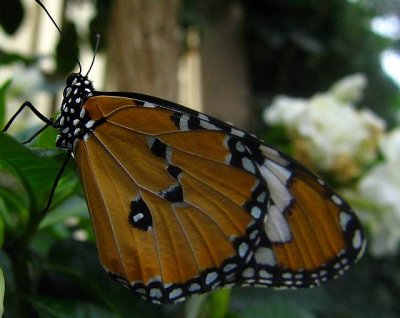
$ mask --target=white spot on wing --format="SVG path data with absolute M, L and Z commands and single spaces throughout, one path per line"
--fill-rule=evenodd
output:
M 149 102 L 145 102 L 143 105 L 143 107 L 150 108 L 155 108 L 156 107 L 155 104 Z
M 243 258 L 246 254 L 249 248 L 247 243 L 243 242 L 239 245 L 239 253 L 240 257 L 242 257 Z
M 267 237 L 273 242 L 279 243 L 283 243 L 288 242 L 291 238 L 291 233 L 289 227 L 289 225 L 280 210 L 275 206 L 269 206 L 268 211 L 268 218 L 266 223 L 264 227 Z
M 257 201 L 261 203 L 263 203 L 265 201 L 266 197 L 266 192 L 264 191 L 257 197 Z
M 183 131 L 187 131 L 189 130 L 188 126 L 188 122 L 190 118 L 191 117 L 187 114 L 182 114 L 179 121 L 179 129 Z
M 205 280 L 205 284 L 208 285 L 212 284 L 218 277 L 218 273 L 216 272 L 211 272 L 207 274 Z
M 249 235 L 250 240 L 254 240 L 258 235 L 258 230 L 256 229 L 252 231 Z
M 254 163 L 249 159 L 249 158 L 246 157 L 242 158 L 242 165 L 245 170 L 250 172 L 254 174 L 256 170 Z
M 209 121 L 209 117 L 207 115 L 200 113 L 198 114 L 198 118 L 199 118 L 203 120 Z
M 255 252 L 255 256 L 254 254 L 255 259 L 258 264 L 272 266 L 276 266 L 277 263 L 276 262 L 275 256 L 272 249 L 271 248 L 263 247 L 258 247 Z M 269 277 L 265 277 L 263 278 L 267 278 Z
M 240 152 L 245 152 L 246 149 L 244 145 L 239 141 L 238 141 L 235 146 L 237 151 Z
M 342 199 L 338 197 L 338 196 L 334 194 L 334 195 L 331 196 L 332 201 L 337 205 L 341 205 L 343 203 Z
M 220 128 L 219 128 L 215 125 L 207 121 L 201 120 L 199 124 L 200 126 L 201 127 L 208 130 L 220 130 Z
M 278 151 L 265 145 L 260 145 L 260 148 L 259 148 L 265 157 L 283 166 L 287 166 L 289 163 L 287 160 L 282 157 Z
M 343 231 L 346 231 L 346 228 L 348 223 L 351 219 L 351 217 L 348 213 L 344 212 L 341 212 L 340 215 L 340 224 Z
M 244 137 L 245 135 L 245 133 L 244 132 L 237 129 L 233 127 L 231 127 L 231 134 L 239 137 Z
M 255 273 L 255 272 L 254 268 L 250 267 L 246 269 L 242 272 L 242 276 L 245 278 L 250 278 L 254 277 Z
M 162 297 L 162 293 L 160 289 L 158 288 L 153 288 L 151 289 L 150 290 L 150 297 L 153 298 L 160 298 Z
M 274 149 L 264 145 L 260 145 L 260 148 L 259 148 L 264 154 L 265 155 L 271 155 L 275 157 L 279 157 L 280 156 L 278 151 Z
M 278 177 L 283 184 L 287 184 L 288 181 L 292 174 L 289 170 L 282 166 L 272 161 L 268 160 L 266 160 L 264 164 L 264 165 Z
M 134 222 L 138 222 L 140 220 L 144 218 L 144 217 L 143 213 L 137 213 L 137 214 L 133 216 L 133 220 Z
M 188 289 L 191 292 L 195 292 L 200 290 L 201 288 L 201 286 L 197 283 L 194 283 L 190 284 L 190 285 Z
M 238 265 L 234 263 L 230 263 L 226 264 L 223 268 L 223 270 L 226 274 L 227 273 L 236 268 Z
M 281 211 L 285 210 L 289 205 L 292 199 L 292 197 L 287 187 L 282 182 L 275 174 L 276 172 L 280 176 L 281 171 L 272 171 L 267 168 L 264 164 L 260 168 L 261 173 L 267 183 L 271 198 Z
M 273 276 L 273 275 L 265 270 L 263 269 L 259 271 L 259 276 L 262 278 L 266 278 L 266 279 L 274 277 Z
M 172 164 L 172 148 L 168 146 L 166 148 L 166 152 L 165 159 L 166 159 L 168 163 Z
M 362 236 L 360 230 L 356 230 L 358 231 L 355 231 L 352 243 L 353 243 L 353 248 L 358 249 L 361 247 L 362 243 L 363 239 L 362 241 Z
M 169 298 L 172 299 L 180 296 L 183 292 L 184 291 L 180 288 L 175 288 L 177 289 L 172 290 L 169 295 Z
M 146 136 L 146 140 L 149 146 L 150 149 L 152 147 L 154 143 L 156 138 L 152 136 Z
M 252 206 L 254 207 L 251 210 L 251 214 L 255 219 L 259 219 L 261 215 L 262 212 L 260 208 L 256 206 Z

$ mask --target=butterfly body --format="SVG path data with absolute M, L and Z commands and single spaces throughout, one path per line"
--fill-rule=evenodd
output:
M 342 274 L 361 255 L 365 242 L 360 223 L 347 203 L 304 167 L 289 157 L 266 145 L 259 139 L 239 129 L 206 115 L 158 98 L 134 93 L 108 93 L 95 91 L 91 82 L 85 75 L 73 74 L 68 78 L 60 113 L 53 125 L 59 132 L 56 144 L 74 155 L 79 175 L 83 185 L 94 227 L 101 262 L 109 274 L 145 299 L 157 303 L 174 303 L 192 295 L 222 287 L 254 285 L 287 288 L 311 287 Z
M 92 83 L 88 78 L 77 73 L 72 73 L 67 80 L 63 93 L 63 99 L 61 105 L 61 111 L 54 123 L 54 127 L 58 129 L 59 131 L 56 142 L 56 146 L 61 149 L 72 151 L 74 146 L 75 141 L 81 139 L 89 133 L 90 125 L 90 121 L 85 115 L 84 108 L 81 106 L 86 102 L 89 97 L 93 95 L 94 89 Z

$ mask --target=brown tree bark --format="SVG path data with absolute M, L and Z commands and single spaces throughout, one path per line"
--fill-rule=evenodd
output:
M 156 96 L 176 101 L 178 88 L 177 75 L 181 40 L 181 34 L 178 23 L 178 14 L 180 6 L 180 0 L 115 0 L 113 4 L 111 22 L 109 28 L 108 63 L 107 82 L 108 90 L 133 91 Z
M 227 8 L 222 18 L 212 27 L 208 29 L 204 35 L 201 47 L 202 61 L 203 105 L 203 111 L 222 120 L 232 123 L 240 128 L 254 130 L 250 123 L 252 115 L 249 108 L 250 90 L 249 79 L 241 34 L 242 30 L 242 10 L 239 5 L 234 4 Z

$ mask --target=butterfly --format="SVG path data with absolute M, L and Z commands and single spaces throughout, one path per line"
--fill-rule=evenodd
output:
M 90 79 L 80 71 L 69 76 L 66 81 L 60 113 L 54 121 L 42 115 L 27 101 L 5 126 L 4 132 L 23 108 L 28 107 L 49 126 L 59 130 L 55 146 L 66 151 L 68 157 L 73 156 L 85 194 L 95 233 L 100 261 L 108 274 L 144 299 L 158 304 L 179 302 L 190 296 L 207 292 L 221 287 L 250 286 L 288 288 L 312 287 L 341 275 L 361 256 L 366 242 L 360 222 L 349 205 L 320 179 L 301 164 L 252 135 L 212 117 L 166 100 L 137 93 L 96 91 Z

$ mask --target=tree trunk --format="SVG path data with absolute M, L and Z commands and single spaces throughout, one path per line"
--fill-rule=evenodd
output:
M 108 54 L 109 58 L 107 81 L 108 90 L 131 91 L 152 95 L 176 101 L 178 88 L 177 75 L 179 58 L 181 34 L 178 23 L 178 16 L 181 0 L 115 0 L 113 6 L 109 34 Z
M 212 27 L 208 29 L 204 35 L 201 47 L 202 59 L 203 104 L 204 106 L 203 111 L 210 115 L 231 123 L 243 129 L 247 129 L 254 130 L 250 123 L 251 116 L 249 104 L 250 90 L 246 62 L 241 35 L 243 18 L 242 17 L 242 9 L 239 5 L 235 4 L 227 8 L 226 12 L 222 18 Z

